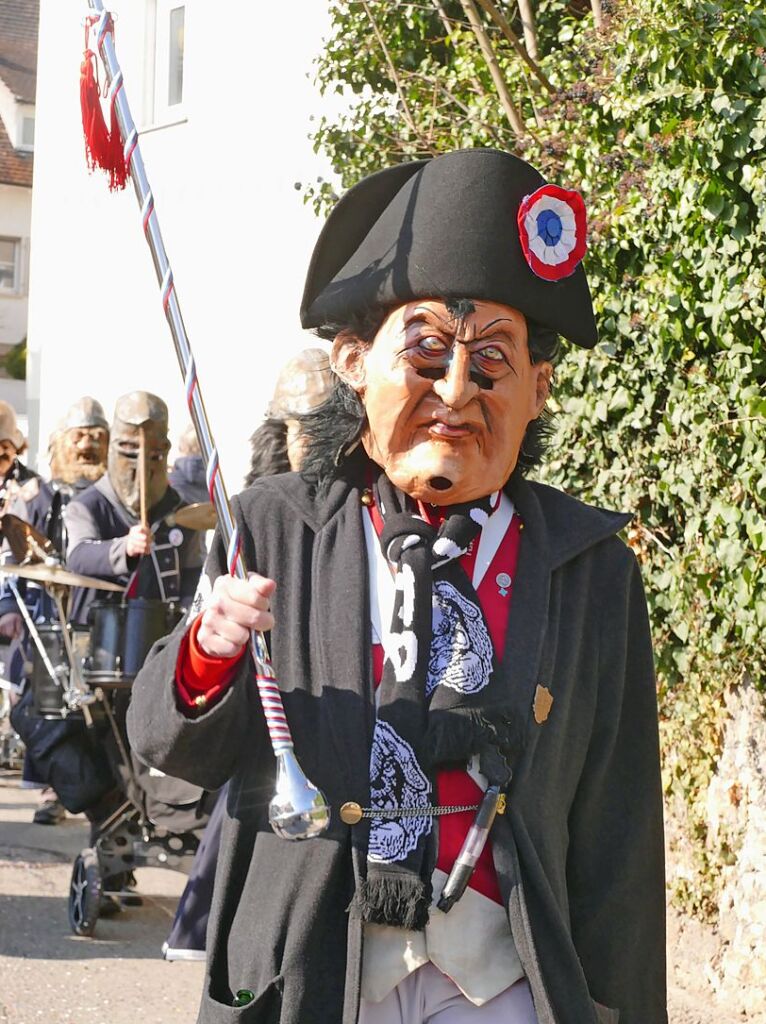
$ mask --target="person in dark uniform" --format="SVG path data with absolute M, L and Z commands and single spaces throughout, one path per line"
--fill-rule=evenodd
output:
M 128 598 L 147 598 L 181 606 L 189 602 L 193 596 L 204 556 L 199 532 L 171 525 L 167 518 L 185 503 L 168 482 L 167 456 L 169 450 L 167 405 L 159 398 L 145 391 L 134 391 L 117 400 L 110 436 L 107 474 L 72 501 L 65 512 L 68 537 L 67 566 L 71 571 L 123 584 Z M 88 609 L 95 597 L 95 591 L 76 590 L 69 617 L 75 622 L 87 623 Z M 143 453 L 146 461 L 144 500 L 148 519 L 146 523 L 141 522 L 141 476 L 139 460 Z
M 94 398 L 85 395 L 71 405 L 51 436 L 49 446 L 50 482 L 33 475 L 11 487 L 5 511 L 29 524 L 51 543 L 56 554 L 63 559 L 67 547 L 63 513 L 69 501 L 100 478 L 106 470 L 109 431 L 102 407 Z M 8 658 L 11 677 L 21 688 L 24 684 L 24 666 L 28 659 L 31 642 L 9 582 L 4 575 L 0 580 L 0 635 L 11 638 L 15 653 Z M 29 786 L 41 786 L 40 803 L 33 816 L 34 824 L 57 825 L 65 818 L 65 809 L 54 790 L 46 784 L 31 752 L 26 749 L 22 779 Z M 17 577 L 13 583 L 36 624 L 58 622 L 58 615 L 53 602 L 40 584 Z M 36 734 L 39 743 L 43 733 L 51 735 L 63 732 L 61 722 L 45 721 L 38 724 Z M 12 560 L 12 554 L 6 545 L 1 555 L 6 563 Z M 68 722 L 67 731 L 80 728 L 80 723 Z
M 21 461 L 19 457 L 26 450 L 26 440 L 18 427 L 15 409 L 8 402 L 0 401 L 0 513 L 5 510 L 7 504 L 16 497 L 24 484 L 31 480 L 39 479 L 38 475 Z
M 193 614 L 154 650 L 135 682 L 128 717 L 130 741 L 146 763 L 204 786 L 229 785 L 198 1024 L 256 1024 L 667 1024 L 662 804 L 656 694 L 648 616 L 636 557 L 619 536 L 631 516 L 594 507 L 524 476 L 540 454 L 542 422 L 561 336 L 587 350 L 598 342 L 594 311 L 585 272 L 586 216 L 582 198 L 509 153 L 478 148 L 400 164 L 371 175 L 346 193 L 330 215 L 312 255 L 301 311 L 303 324 L 332 340 L 333 396 L 316 414 L 301 472 L 260 480 L 232 503 L 250 579 L 229 576 L 223 542 L 214 540 Z M 252 628 L 265 631 L 297 757 L 331 808 L 329 825 L 317 839 L 290 843 L 269 829 L 269 802 L 275 791 L 275 761 L 247 647 Z
M 26 441 L 18 427 L 15 410 L 9 403 L 0 400 L 0 514 L 10 511 L 15 502 L 18 508 L 27 503 L 37 502 L 43 485 L 40 477 L 19 460 L 19 456 L 26 448 Z M 12 650 L 5 653 L 3 670 L 10 678 L 17 690 L 22 686 L 22 668 L 24 657 L 20 647 L 24 632 L 22 619 L 11 591 L 6 580 L 0 576 L 0 639 L 12 645 Z M 0 557 L 4 563 L 12 561 L 12 553 L 5 542 Z
M 158 636 L 173 624 L 193 597 L 204 558 L 203 536 L 200 532 L 172 525 L 167 518 L 185 503 L 168 482 L 168 410 L 161 398 L 146 391 L 134 391 L 117 400 L 110 433 L 107 474 L 67 505 L 65 516 L 68 536 L 67 569 L 123 585 L 128 617 L 135 612 L 140 626 L 143 618 L 142 635 L 159 630 Z M 200 827 L 199 810 L 205 799 L 202 789 L 171 777 L 151 775 L 147 767 L 131 756 L 131 772 L 110 745 L 108 749 L 121 786 L 145 806 L 148 816 L 172 831 Z M 74 623 L 88 624 L 99 603 L 118 603 L 94 590 L 74 589 L 69 616 Z M 98 805 L 87 810 L 95 829 L 121 799 L 120 792 L 110 792 Z M 124 718 L 124 705 L 118 700 L 118 720 Z M 142 508 L 146 508 L 146 523 L 141 520 Z M 133 654 L 141 661 L 144 651 Z M 145 459 L 143 473 L 140 460 Z

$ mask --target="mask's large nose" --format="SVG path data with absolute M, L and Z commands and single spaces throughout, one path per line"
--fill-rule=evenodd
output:
M 479 389 L 478 384 L 471 379 L 471 354 L 466 345 L 456 340 L 453 345 L 449 363 L 444 377 L 434 381 L 433 389 L 445 405 L 451 409 L 458 410 L 462 408 L 475 397 Z

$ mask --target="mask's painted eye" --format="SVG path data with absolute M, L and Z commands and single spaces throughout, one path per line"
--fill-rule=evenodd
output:
M 482 357 L 496 362 L 500 362 L 505 360 L 505 356 L 499 347 L 491 345 L 480 350 L 478 354 Z
M 420 339 L 418 343 L 419 347 L 426 352 L 439 353 L 446 351 L 447 346 L 442 340 L 434 336 L 427 336 Z

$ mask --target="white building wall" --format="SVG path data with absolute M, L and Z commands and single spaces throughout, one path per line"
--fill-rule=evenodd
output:
M 27 320 L 29 265 L 29 243 L 32 195 L 31 189 L 18 186 L 0 185 L 0 237 L 19 239 L 18 286 L 14 292 L 0 290 L 0 345 L 15 345 L 25 337 L 27 330 Z
M 18 113 L 18 104 L 15 95 L 1 78 L 0 80 L 0 118 L 3 122 L 9 137 L 12 146 L 17 147 Z
M 314 155 L 306 135 L 321 103 L 306 72 L 319 49 L 327 15 L 325 4 L 314 0 L 282 0 L 278 7 L 237 0 L 224 4 L 190 0 L 186 5 L 184 122 L 141 132 L 141 145 L 223 469 L 230 491 L 238 490 L 250 456 L 247 439 L 261 419 L 280 365 L 300 348 L 317 341 L 300 330 L 298 311 L 306 265 L 320 226 L 293 184 L 328 172 Z M 174 439 L 188 423 L 183 388 L 133 190 L 110 195 L 104 175 L 86 172 L 77 86 L 83 34 L 81 0 L 41 0 L 33 209 L 28 391 L 31 446 L 44 448 L 49 431 L 69 403 L 82 394 L 93 394 L 111 414 L 116 397 L 136 387 L 156 392 L 168 402 Z M 151 66 L 146 52 L 155 0 L 114 0 L 117 50 L 135 119 L 141 128 L 147 116 Z

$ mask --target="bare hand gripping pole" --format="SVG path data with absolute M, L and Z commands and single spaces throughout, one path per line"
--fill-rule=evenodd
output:
M 157 216 L 138 141 L 138 135 L 126 97 L 122 71 L 116 58 L 111 14 L 104 9 L 102 0 L 89 0 L 90 7 L 98 17 L 94 24 L 97 46 L 106 71 L 109 103 L 116 113 L 124 149 L 125 163 L 132 179 L 140 209 L 143 228 L 153 259 L 161 293 L 162 304 L 171 332 L 185 385 L 188 406 L 207 468 L 206 475 L 209 494 L 216 507 L 222 537 L 227 550 L 227 563 L 230 574 L 246 580 L 247 572 L 240 550 L 240 540 L 219 466 L 219 459 L 202 398 L 195 363 L 186 332 L 173 280 L 173 275 L 163 242 Z M 278 685 L 262 632 L 252 631 L 251 649 L 256 671 L 257 686 L 277 764 L 276 791 L 269 808 L 270 824 L 277 835 L 289 839 L 305 839 L 321 834 L 329 823 L 330 813 L 323 794 L 307 780 L 294 754 L 292 738 L 285 714 Z

